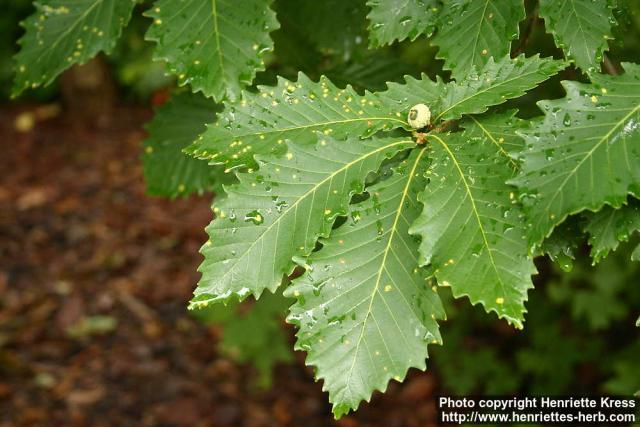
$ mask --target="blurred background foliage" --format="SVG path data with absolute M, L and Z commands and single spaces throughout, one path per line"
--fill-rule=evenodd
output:
M 486 316 L 479 306 L 470 310 L 449 298 L 449 319 L 444 328 L 445 345 L 435 350 L 432 359 L 446 388 L 458 394 L 508 394 L 515 393 L 538 394 L 597 393 L 630 394 L 640 389 L 640 370 L 637 359 L 640 349 L 640 333 L 634 324 L 640 302 L 640 264 L 627 261 L 635 245 L 626 244 L 596 266 L 592 266 L 584 244 L 571 271 L 567 272 L 545 259 L 538 259 L 541 273 L 537 278 L 535 290 L 530 293 L 527 320 L 523 332 L 514 331 Z
M 637 235 L 596 266 L 591 264 L 585 241 L 577 245 L 575 263 L 568 256 L 561 259 L 562 269 L 548 259 L 539 259 L 540 275 L 536 277 L 536 289 L 530 293 L 525 331 L 516 331 L 486 313 L 479 307 L 469 307 L 466 301 L 456 302 L 446 294 L 448 320 L 443 326 L 444 347 L 433 348 L 428 366 L 438 377 L 445 391 L 457 394 L 501 394 L 516 393 L 537 394 L 598 393 L 630 394 L 640 390 L 640 329 L 634 326 L 640 310 L 640 263 L 629 262 L 629 255 L 639 240 Z M 276 49 L 267 59 L 267 69 L 256 77 L 256 84 L 272 85 L 278 75 L 293 80 L 300 70 L 314 79 L 324 74 L 339 85 L 352 84 L 358 91 L 383 89 L 387 81 L 402 81 L 404 75 L 448 76 L 435 56 L 436 50 L 425 37 L 376 50 L 368 50 L 364 2 L 333 0 L 306 2 L 298 7 L 289 7 L 299 0 L 278 0 L 273 4 L 282 27 L 273 34 Z M 285 332 L 283 315 L 290 302 L 278 295 L 264 295 L 265 302 L 254 306 L 251 302 L 197 311 L 193 314 L 203 322 L 222 325 L 225 331 L 220 344 L 222 351 L 239 361 L 252 363 L 259 373 L 256 385 L 268 386 L 273 364 L 292 360 L 291 336 Z M 114 53 L 105 59 L 117 89 L 119 102 L 148 104 L 154 97 L 172 92 L 176 81 L 164 73 L 164 64 L 151 61 L 152 45 L 143 39 L 150 20 L 140 14 L 149 7 L 149 2 L 140 2 Z M 4 3 L 0 21 L 0 96 L 7 103 L 12 79 L 12 56 L 17 49 L 16 41 L 22 33 L 18 23 L 34 10 L 30 0 L 12 0 Z M 618 0 L 620 10 L 609 56 L 616 67 L 623 61 L 637 61 L 640 56 L 640 1 Z M 559 81 L 585 79 L 576 68 L 570 67 L 529 94 L 498 107 L 502 109 L 518 108 L 523 118 L 540 115 L 534 101 L 564 96 Z M 534 22 L 525 46 L 514 45 L 514 49 L 523 48 L 527 55 L 540 51 L 542 56 L 562 57 L 539 19 Z M 48 87 L 29 91 L 21 97 L 21 102 L 57 102 L 61 96 L 58 83 Z M 535 2 L 527 1 L 527 13 L 535 13 Z

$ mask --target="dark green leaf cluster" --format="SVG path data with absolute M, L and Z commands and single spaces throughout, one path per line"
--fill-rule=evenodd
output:
M 553 267 L 546 271 L 551 277 L 532 293 L 528 306 L 527 326 L 523 332 L 514 333 L 500 328 L 479 309 L 470 310 L 455 304 L 447 293 L 442 294 L 449 319 L 442 331 L 446 345 L 435 349 L 430 357 L 447 391 L 460 395 L 567 394 L 591 384 L 598 385 L 603 392 L 628 396 L 640 389 L 640 379 L 635 362 L 640 346 L 640 341 L 625 339 L 637 335 L 637 329 L 630 319 L 634 319 L 634 309 L 640 302 L 640 287 L 628 285 L 634 283 L 640 272 L 640 263 L 629 263 L 628 256 L 634 246 L 627 244 L 595 266 L 591 266 L 588 257 L 578 259 L 570 273 Z M 608 356 L 603 364 L 602 356 L 605 352 Z M 582 375 L 586 370 L 590 372 L 589 376 Z
M 566 66 L 561 60 L 505 56 L 497 61 L 490 59 L 483 68 L 460 83 L 408 78 L 404 84 L 392 84 L 383 92 L 359 94 L 350 87 L 339 89 L 326 79 L 316 83 L 301 75 L 296 82 L 281 79 L 276 87 L 260 87 L 257 94 L 244 92 L 238 102 L 228 103 L 222 116 L 186 151 L 237 172 L 239 184 L 226 187 L 228 197 L 214 207 L 217 217 L 207 229 L 210 239 L 203 248 L 202 278 L 190 307 L 198 308 L 219 300 L 242 299 L 251 294 L 258 296 L 266 289 L 274 292 L 297 265 L 307 270 L 285 292 L 298 300 L 290 309 L 289 321 L 299 326 L 298 347 L 309 352 L 308 362 L 316 366 L 318 378 L 323 378 L 337 417 L 356 407 L 362 399 L 369 399 L 373 390 L 384 389 L 390 379 L 402 380 L 410 366 L 423 368 L 427 344 L 441 341 L 436 321 L 445 317 L 433 283 L 451 287 L 455 296 L 464 296 L 522 328 L 524 305 L 535 269 L 528 252 L 525 221 L 513 187 L 505 183 L 516 175 L 518 166 L 507 150 L 524 145 L 516 131 L 522 126 L 513 111 L 482 114 L 491 106 L 519 96 Z M 421 135 L 407 132 L 406 115 L 413 102 L 425 101 L 431 106 L 434 129 Z M 447 125 L 460 118 L 461 132 L 449 132 Z M 366 200 L 350 204 L 355 195 L 366 193 Z M 335 221 L 341 217 L 348 217 L 339 227 Z M 427 145 L 415 140 L 426 137 Z
M 424 368 L 428 345 L 442 342 L 438 322 L 446 318 L 437 288 L 448 287 L 455 298 L 466 297 L 521 330 L 536 256 L 546 253 L 569 269 L 582 232 L 588 233 L 594 264 L 640 229 L 640 64 L 614 64 L 605 56 L 615 23 L 613 0 L 539 0 L 528 13 L 522 0 L 420 0 L 278 1 L 276 6 L 269 0 L 156 0 L 145 15 L 153 19 L 146 37 L 155 44 L 155 56 L 181 84 L 203 94 L 179 93 L 159 111 L 150 126 L 143 159 L 149 193 L 174 197 L 204 191 L 223 193 L 214 206 L 215 218 L 206 230 L 210 239 L 202 247 L 201 278 L 189 307 L 194 309 L 271 292 L 295 298 L 287 320 L 298 327 L 297 348 L 306 351 L 339 418 L 393 380 L 402 381 L 410 367 Z M 110 51 L 132 12 L 135 1 L 95 0 L 57 0 L 41 5 L 27 21 L 16 64 L 15 93 L 50 82 L 71 64 L 84 62 L 100 51 Z M 366 38 L 373 49 L 422 36 L 430 37 L 452 79 L 407 76 L 378 90 L 384 78 L 368 71 L 378 58 L 366 52 Z M 566 97 L 537 103 L 544 115 L 530 120 L 519 119 L 514 101 L 568 67 L 568 61 L 522 54 L 538 16 L 566 56 L 583 74 L 581 81 L 563 81 Z M 335 84 L 326 75 L 316 79 L 295 71 L 317 68 L 340 57 L 329 73 L 359 83 L 357 88 Z M 430 122 L 421 129 L 412 129 L 406 115 L 418 103 L 428 108 Z M 613 295 L 600 291 L 576 295 L 578 313 L 589 313 L 598 299 Z M 379 75 L 393 75 L 401 67 L 381 54 Z M 615 313 L 588 317 L 595 326 L 616 317 Z M 537 369 L 538 363 L 523 356 L 522 365 Z M 321 58 L 305 56 L 305 49 L 320 52 Z M 274 38 L 284 54 L 273 56 Z M 229 328 L 255 324 L 247 318 Z M 630 257 L 640 259 L 640 245 Z M 235 346 L 247 346 L 241 336 Z

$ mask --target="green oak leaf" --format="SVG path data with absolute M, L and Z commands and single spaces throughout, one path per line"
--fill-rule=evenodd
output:
M 255 167 L 254 155 L 275 154 L 284 152 L 284 139 L 290 139 L 300 143 L 316 141 L 315 131 L 321 131 L 337 139 L 342 139 L 352 136 L 366 136 L 379 129 L 396 127 L 406 125 L 405 118 L 391 108 L 383 108 L 381 101 L 370 92 L 361 97 L 350 85 L 341 90 L 323 76 L 317 84 L 300 72 L 297 83 L 279 77 L 276 87 L 259 86 L 259 93 L 243 92 L 240 102 L 227 103 L 217 122 L 210 126 L 187 151 L 196 157 L 223 164 L 228 168 L 246 165 Z
M 202 95 L 186 92 L 175 95 L 165 104 L 156 110 L 153 120 L 145 126 L 150 136 L 144 141 L 143 170 L 148 194 L 168 197 L 185 196 L 195 192 L 200 193 L 207 191 L 221 192 L 223 183 L 228 184 L 232 183 L 232 174 L 225 174 L 221 168 L 209 165 L 205 162 L 187 155 L 181 151 L 194 140 L 205 128 L 205 124 L 212 121 L 220 107 Z
M 285 291 L 286 295 L 297 297 L 297 302 L 291 307 L 288 322 L 298 325 L 297 348 L 308 351 L 307 364 L 317 367 L 317 378 L 325 380 L 323 390 L 328 391 L 335 416 L 339 417 L 357 407 L 362 400 L 369 400 L 374 390 L 385 390 L 391 378 L 401 382 L 410 367 L 424 370 L 428 344 L 441 342 L 436 319 L 445 318 L 439 297 L 429 284 L 426 272 L 418 266 L 417 251 L 419 242 L 408 233 L 409 226 L 421 211 L 415 197 L 426 185 L 425 173 L 428 163 L 426 149 L 415 150 L 395 169 L 390 177 L 368 188 L 369 199 L 351 206 L 350 217 L 326 239 L 322 239 L 322 249 L 311 254 L 306 263 L 307 271 Z
M 606 206 L 596 213 L 586 213 L 586 222 L 583 227 L 585 232 L 589 234 L 589 243 L 591 246 L 591 255 L 594 265 L 609 254 L 610 251 L 615 251 L 621 241 L 628 241 L 631 234 L 640 230 L 640 202 L 636 199 L 631 199 L 628 204 L 616 209 Z
M 467 135 L 475 137 L 485 137 L 493 144 L 495 148 L 507 161 L 514 171 L 519 171 L 519 164 L 513 157 L 524 148 L 524 138 L 519 134 L 530 126 L 530 121 L 523 120 L 516 117 L 517 110 L 508 110 L 500 113 L 489 113 L 479 116 L 470 116 L 460 121 L 460 126 L 466 130 Z M 544 241 L 538 253 L 549 255 L 550 259 L 560 266 L 563 271 L 571 271 L 578 247 L 582 240 L 580 228 L 575 218 L 568 218 Z
M 320 133 L 317 144 L 288 142 L 286 155 L 256 156 L 260 169 L 238 174 L 239 184 L 224 188 L 228 196 L 213 209 L 218 216 L 207 228 L 210 239 L 202 248 L 204 260 L 199 269 L 202 275 L 190 307 L 196 308 L 218 300 L 226 301 L 234 297 L 242 299 L 252 293 L 258 298 L 265 289 L 275 292 L 285 275 L 290 274 L 294 266 L 293 258 L 307 257 L 315 247 L 318 238 L 328 236 L 336 217 L 345 213 L 352 195 L 362 192 L 367 175 L 377 170 L 384 160 L 416 144 L 410 138 L 375 138 L 364 140 L 353 138 L 341 142 Z
M 524 95 L 526 91 L 534 88 L 540 83 L 562 70 L 567 65 L 562 61 L 557 61 L 550 58 L 540 58 L 539 56 L 527 57 L 521 55 L 513 59 L 508 56 L 499 59 L 489 58 L 487 62 L 479 72 L 471 71 L 465 80 L 458 83 L 452 82 L 447 85 L 443 94 L 440 108 L 436 112 L 434 121 L 454 119 L 458 119 L 464 114 L 478 114 L 487 111 L 489 106 L 501 104 L 510 98 L 514 98 Z
M 12 93 L 14 98 L 27 88 L 34 88 L 52 83 L 59 74 L 74 64 L 84 64 L 102 50 L 108 53 L 112 51 L 118 38 L 130 19 L 136 0 L 52 0 L 47 2 L 33 2 L 37 10 L 21 24 L 27 30 L 19 42 L 21 48 L 15 57 L 15 77 Z
M 458 119 L 467 114 L 479 114 L 487 111 L 490 106 L 502 104 L 511 98 L 522 96 L 527 90 L 535 88 L 537 84 L 552 76 L 564 68 L 566 63 L 548 58 L 530 57 L 519 56 L 513 59 L 507 56 L 495 62 L 492 57 L 480 73 L 471 73 L 465 81 L 444 83 L 439 77 L 434 81 L 424 74 L 418 79 L 406 75 L 404 83 L 389 83 L 386 91 L 374 93 L 390 116 L 395 111 L 404 120 L 410 108 L 417 103 L 424 103 L 429 107 L 432 113 L 432 123 L 436 124 L 442 120 Z M 398 127 L 397 122 L 391 126 Z M 405 122 L 404 128 L 409 129 Z
M 378 47 L 398 41 L 402 41 L 408 38 L 412 41 L 422 34 L 431 35 L 435 29 L 436 19 L 440 11 L 440 0 L 368 0 L 367 5 L 372 9 L 366 17 L 369 21 L 370 43 L 371 47 Z
M 422 265 L 431 265 L 435 270 L 435 276 L 441 286 L 450 286 L 455 297 L 468 296 L 473 305 L 480 302 L 487 311 L 493 311 L 517 327 L 521 329 L 528 289 L 532 288 L 531 275 L 536 273 L 536 269 L 528 253 L 524 232 L 524 221 L 513 189 L 504 182 L 516 174 L 505 157 L 487 137 L 472 137 L 465 133 L 448 134 L 429 134 L 432 151 L 432 163 L 429 171 L 430 181 L 418 198 L 424 205 L 424 209 L 409 231 L 422 237 L 420 252 Z
M 190 84 L 194 91 L 201 91 L 207 96 L 219 101 L 225 98 L 234 99 L 238 98 L 243 87 L 252 83 L 257 71 L 264 70 L 263 54 L 273 49 L 273 42 L 268 34 L 280 27 L 270 6 L 270 0 L 157 0 L 152 8 L 146 12 L 146 16 L 153 18 L 153 23 L 149 28 L 146 38 L 157 43 L 153 59 L 165 61 L 169 71 L 177 76 L 180 84 Z
M 438 32 L 432 42 L 441 48 L 437 56 L 445 60 L 445 68 L 452 71 L 452 77 L 457 80 L 462 80 L 475 69 L 481 69 L 488 61 L 490 57 L 501 58 L 510 53 L 510 42 L 518 37 L 518 23 L 525 18 L 524 2 L 520 0 L 465 0 L 446 2 Z
M 548 255 L 550 259 L 558 265 L 563 271 L 568 272 L 573 271 L 573 263 L 576 258 L 576 255 L 580 246 L 583 242 L 583 237 L 577 216 L 567 218 L 564 222 L 554 229 L 551 235 L 544 240 L 538 252 L 541 255 Z
M 405 76 L 405 83 L 389 82 L 385 91 L 375 93 L 381 101 L 383 107 L 391 112 L 393 111 L 397 112 L 403 120 L 405 129 L 411 129 L 405 121 L 409 111 L 415 104 L 422 103 L 428 105 L 433 115 L 433 113 L 441 108 L 442 97 L 448 86 L 437 76 L 435 81 L 431 80 L 426 74 L 422 73 L 420 79 L 410 76 Z M 393 126 L 398 127 L 398 122 Z
M 607 40 L 613 38 L 611 30 L 612 22 L 615 22 L 612 10 L 613 2 L 609 0 L 566 0 L 562 1 L 552 0 L 540 0 L 539 14 L 545 21 L 546 28 L 552 33 L 557 45 L 562 48 L 568 58 L 575 62 L 578 67 L 585 71 L 599 71 L 599 65 L 602 61 L 604 52 L 608 49 Z
M 640 196 L 640 92 L 640 65 L 627 63 L 623 65 L 628 72 L 620 76 L 592 75 L 592 84 L 564 81 L 563 85 L 568 93 L 565 98 L 537 103 L 545 113 L 544 120 L 525 132 L 526 148 L 520 155 L 522 162 L 522 173 L 512 182 L 518 186 L 528 219 L 530 245 L 537 246 L 560 223 L 569 215 L 586 209 L 596 211 L 606 204 L 619 208 L 626 200 L 628 194 Z
M 522 150 L 524 146 L 524 138 L 517 133 L 527 128 L 527 121 L 520 119 L 516 117 L 517 110 L 508 110 L 504 112 L 488 114 L 480 116 L 471 116 L 461 121 L 460 126 L 466 130 L 468 135 L 474 137 L 486 137 L 494 146 L 497 151 L 501 153 L 514 170 L 518 170 L 519 166 L 516 161 L 512 156 Z
M 506 57 L 495 63 L 492 58 L 480 74 L 474 74 L 462 83 L 453 82 L 446 84 L 440 79 L 433 81 L 423 74 L 420 79 L 407 76 L 404 83 L 389 83 L 386 91 L 359 95 L 350 85 L 341 90 L 323 76 L 317 84 L 300 72 L 297 83 L 279 77 L 276 87 L 258 86 L 259 93 L 243 92 L 240 101 L 227 103 L 217 122 L 210 127 L 185 151 L 196 157 L 224 165 L 229 169 L 244 166 L 255 167 L 254 154 L 282 154 L 284 139 L 291 139 L 301 142 L 315 140 L 314 131 L 321 131 L 338 139 L 354 136 L 367 137 L 380 130 L 388 130 L 400 127 L 409 129 L 406 119 L 407 113 L 414 104 L 425 103 L 430 107 L 436 121 L 458 118 L 465 114 L 477 114 L 486 111 L 489 106 L 503 103 L 509 98 L 518 97 L 564 67 L 564 62 L 535 57 L 510 59 Z

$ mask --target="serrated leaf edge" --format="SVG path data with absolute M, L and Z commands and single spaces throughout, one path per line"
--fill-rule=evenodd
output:
M 392 243 L 394 240 L 393 236 L 399 234 L 395 231 L 403 210 L 402 207 L 409 194 L 409 190 L 413 181 L 413 178 L 422 158 L 427 151 L 426 149 L 421 149 L 410 171 L 401 197 L 393 224 L 389 231 L 391 235 L 384 250 L 383 258 L 377 273 L 376 283 L 370 297 L 370 301 L 366 316 L 362 323 L 360 335 L 354 351 L 357 353 L 365 332 L 367 319 L 372 311 L 372 305 L 375 298 L 375 294 L 380 291 L 380 280 L 385 267 L 385 262 L 388 255 L 391 251 Z M 409 369 L 414 368 L 426 371 L 426 359 L 419 359 L 412 365 L 407 367 L 404 371 L 402 375 L 394 375 L 390 373 L 386 373 L 381 381 L 385 386 L 375 389 L 384 393 L 392 379 L 402 383 L 408 374 Z M 365 397 L 354 406 L 346 405 L 335 405 L 336 402 L 330 398 L 330 403 L 334 404 L 332 411 L 336 419 L 346 414 L 351 410 L 356 411 L 362 401 L 369 403 L 373 395 L 373 390 L 369 395 Z M 348 371 L 349 378 L 351 377 L 356 360 L 355 356 Z M 315 366 L 314 361 L 306 359 L 305 366 Z M 326 381 L 321 388 L 325 393 L 329 391 Z M 321 374 L 317 374 L 315 379 L 324 381 L 325 377 Z M 303 349 L 296 344 L 296 350 L 303 350 Z M 285 291 L 285 296 L 295 296 L 293 293 L 289 295 Z M 442 340 L 431 344 L 442 344 Z M 300 298 L 296 298 L 297 302 L 300 302 Z M 391 314 L 391 309 L 387 306 Z M 439 316 L 437 319 L 442 320 Z
M 636 194 L 628 190 L 627 195 L 611 198 L 613 199 L 602 204 L 598 204 L 588 203 L 583 207 L 575 209 L 560 216 L 560 218 L 555 218 L 555 223 L 546 234 L 536 241 L 530 242 L 533 250 L 552 234 L 553 230 L 568 217 L 586 210 L 596 212 L 606 205 L 609 205 L 614 208 L 620 208 L 626 201 L 626 196 L 630 195 L 639 198 L 640 194 Z M 610 131 L 601 138 L 588 153 L 588 155 L 584 156 L 576 165 L 557 188 L 550 200 L 547 204 L 545 209 L 549 209 L 553 201 L 560 193 L 560 189 L 562 189 L 568 181 L 587 158 L 590 158 L 594 151 L 601 146 L 601 144 L 607 141 L 613 132 L 621 126 L 634 114 L 640 111 L 640 103 L 613 126 Z M 542 100 L 537 102 L 537 105 L 542 106 L 550 102 L 550 100 Z M 577 83 L 573 81 L 561 81 L 562 85 L 566 88 L 565 84 Z M 509 180 L 507 184 L 515 185 L 515 181 Z M 525 133 L 522 134 L 525 136 L 530 136 Z
M 500 277 L 499 271 L 493 258 L 492 249 L 488 242 L 485 231 L 476 206 L 474 198 L 469 185 L 463 172 L 454 154 L 450 149 L 444 140 L 435 134 L 429 134 L 430 138 L 436 140 L 447 152 L 454 163 L 459 173 L 472 206 L 473 211 L 481 233 L 485 247 L 487 250 L 491 261 L 491 265 L 497 276 L 504 295 L 506 295 L 505 286 Z M 521 320 L 499 312 L 494 308 L 487 309 L 486 301 L 479 299 L 474 301 L 468 293 L 461 291 L 460 292 L 449 286 L 455 298 L 467 297 L 472 305 L 482 304 L 487 312 L 495 312 L 498 317 L 504 319 L 518 329 L 523 330 L 524 315 L 527 311 L 524 302 L 529 301 L 526 292 L 523 301 L 522 313 Z M 440 282 L 438 286 L 446 286 Z
M 436 116 L 435 121 L 440 120 L 445 114 L 461 104 L 484 93 L 494 90 L 498 87 L 502 86 L 530 75 L 537 74 L 540 68 L 537 68 L 536 70 L 528 72 L 524 74 L 519 74 L 509 79 L 499 81 L 499 83 L 495 85 L 491 85 L 486 88 L 476 92 L 454 103 L 441 112 Z M 546 61 L 550 64 L 554 62 L 559 63 L 563 63 L 564 61 L 555 60 L 552 58 L 543 58 L 538 54 L 531 57 L 526 57 L 523 54 L 511 59 L 514 63 L 520 61 L 535 59 Z M 484 69 L 488 66 L 498 64 L 493 57 L 490 57 L 488 62 L 478 75 L 478 79 L 482 77 Z M 490 104 L 493 105 L 500 105 L 508 100 L 506 97 L 503 101 L 497 104 Z M 487 105 L 481 112 L 487 111 L 489 107 Z M 506 56 L 500 60 L 510 57 Z M 540 64 L 544 66 L 544 62 Z M 552 74 L 556 74 L 559 70 Z M 466 80 L 461 83 L 467 82 Z
M 340 168 L 333 172 L 318 183 L 284 210 L 273 223 L 268 226 L 262 234 L 266 233 L 285 216 L 293 208 L 297 206 L 300 202 L 313 193 L 324 183 L 363 159 L 395 146 L 406 145 L 408 149 L 415 144 L 413 140 L 400 140 L 377 148 L 354 160 L 345 164 Z M 196 296 L 189 302 L 188 309 L 191 310 L 208 306 L 211 303 L 221 301 L 225 303 L 235 298 L 241 301 L 248 297 L 250 293 L 244 293 L 229 291 L 221 295 L 215 296 L 204 293 Z M 328 232 L 326 233 L 314 233 L 314 240 L 317 241 L 320 237 L 325 238 L 329 236 Z M 280 285 L 279 283 L 274 286 L 268 286 L 264 288 L 269 290 L 273 293 Z M 296 263 L 291 260 L 291 267 L 288 275 L 290 275 L 296 267 Z M 258 300 L 263 290 L 252 294 Z M 245 252 L 248 252 L 257 243 L 256 239 Z M 256 156 L 256 159 L 261 160 L 263 156 Z M 225 193 L 227 193 L 228 186 L 224 186 Z M 225 275 L 232 271 L 230 268 Z M 354 195 L 351 191 L 349 195 Z M 263 158 L 269 158 L 268 155 Z M 303 256 L 308 256 L 308 253 Z

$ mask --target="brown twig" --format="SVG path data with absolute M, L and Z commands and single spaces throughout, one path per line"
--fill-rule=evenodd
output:
M 437 132 L 444 132 L 456 126 L 457 124 L 457 120 L 448 120 L 442 122 L 436 126 L 433 130 Z
M 444 132 L 457 125 L 457 120 L 448 120 L 438 124 L 437 126 L 429 126 L 427 132 L 423 132 L 413 131 L 412 135 L 416 140 L 416 145 L 424 145 L 428 136 L 429 132 Z

